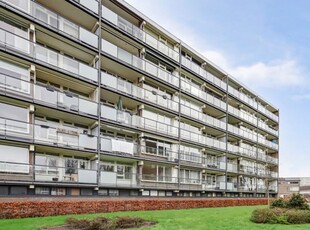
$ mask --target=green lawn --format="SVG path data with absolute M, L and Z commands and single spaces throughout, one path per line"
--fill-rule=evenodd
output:
M 148 229 L 164 230 L 195 229 L 199 230 L 212 229 L 220 230 L 227 229 L 243 229 L 247 230 L 258 229 L 310 229 L 310 224 L 302 225 L 260 225 L 248 221 L 252 211 L 259 206 L 252 206 L 250 207 L 237 207 L 215 208 L 194 209 L 180 210 L 149 211 L 129 212 L 123 212 L 103 214 L 95 214 L 75 215 L 75 217 L 86 218 L 92 218 L 99 215 L 112 216 L 139 216 L 151 220 L 156 220 L 160 223 Z M 0 220 L 0 230 L 34 230 L 40 227 L 45 226 L 59 225 L 64 223 L 64 220 L 69 216 L 58 216 L 54 217 L 33 218 L 6 220 Z

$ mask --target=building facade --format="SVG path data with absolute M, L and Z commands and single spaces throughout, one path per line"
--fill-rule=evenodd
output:
M 159 196 L 258 197 L 275 196 L 277 192 L 278 170 L 278 142 L 279 110 L 197 52 L 122 0 L 53 0 L 0 0 L 1 9 L 0 58 L 0 93 L 0 195 L 91 195 L 114 196 Z
M 294 194 L 299 193 L 300 193 L 300 178 L 279 178 L 279 191 L 278 195 L 281 197 L 288 197 Z

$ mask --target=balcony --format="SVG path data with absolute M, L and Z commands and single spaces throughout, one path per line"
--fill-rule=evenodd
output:
M 35 164 L 37 165 L 24 164 L 4 162 L 0 162 L 0 180 L 9 181 L 29 182 L 54 183 L 75 183 L 96 184 L 97 170 L 91 169 L 70 168 L 66 167 L 54 166 L 50 166 Z
M 4 93 L 6 95 L 10 95 L 26 97 L 35 101 L 41 103 L 54 107 L 74 112 L 81 114 L 85 114 L 93 116 L 97 116 L 97 103 L 87 99 L 81 97 L 68 91 L 62 92 L 58 91 L 55 87 L 49 85 L 43 86 L 34 84 L 24 80 L 6 75 L 0 74 L 0 93 Z M 33 96 L 30 89 L 34 89 Z
M 238 171 L 238 165 L 234 163 L 227 163 L 227 170 L 228 172 L 237 173 Z
M 150 62 L 140 58 L 122 49 L 107 41 L 103 39 L 102 40 L 102 51 L 114 57 L 119 60 L 128 64 L 133 67 L 146 72 L 159 79 L 170 84 L 171 84 L 176 87 L 179 87 L 179 78 L 173 75 L 169 72 L 157 66 Z
M 53 87 L 48 85 L 46 86 L 34 85 L 34 99 L 49 105 L 53 107 L 55 107 L 71 111 L 76 112 L 80 114 L 85 114 L 95 116 L 97 116 L 97 111 L 98 105 L 97 103 L 87 99 L 85 99 L 68 91 L 62 92 L 58 91 Z
M 77 150 L 92 151 L 96 151 L 97 147 L 97 137 L 91 134 L 80 133 L 77 128 L 73 127 L 52 127 L 46 124 L 46 122 L 36 121 L 40 124 L 34 124 L 13 120 L 4 118 L 0 118 L 0 135 L 2 139 L 13 140 L 18 140 L 25 141 L 33 143 L 63 147 Z
M 234 145 L 228 143 L 228 152 L 232 153 L 237 155 L 244 156 L 251 158 L 256 159 L 256 151 L 249 149 L 248 149 Z
M 228 92 L 232 95 L 249 105 L 254 108 L 257 109 L 257 103 L 254 99 L 239 91 L 230 86 L 228 86 Z
M 265 115 L 273 120 L 277 122 L 279 122 L 279 117 L 265 108 L 265 107 L 258 103 L 258 110 Z
M 100 171 L 99 186 L 105 187 L 120 188 L 124 187 L 126 188 L 131 187 L 137 187 L 139 178 L 138 174 L 130 173 L 126 173 L 120 174 L 116 172 Z
M 48 64 L 48 66 L 52 66 L 58 70 L 62 71 L 75 77 L 84 79 L 88 81 L 94 82 L 98 82 L 97 69 L 96 69 L 74 59 L 68 57 L 52 50 L 32 42 L 26 39 L 1 29 L 0 30 L 0 46 L 4 48 L 5 50 L 10 52 L 13 51 L 26 56 L 34 60 L 38 63 Z
M 234 107 L 230 105 L 228 105 L 228 112 L 236 116 L 241 119 L 246 121 L 256 126 L 257 124 L 257 119 L 254 115 L 250 115 L 247 113 Z
M 266 161 L 274 164 L 278 164 L 278 159 L 274 157 L 268 156 L 266 156 Z
M 160 122 L 146 118 L 137 115 L 133 115 L 127 112 L 121 111 L 109 106 L 103 105 L 101 105 L 101 114 L 102 118 L 113 121 L 125 126 L 133 128 L 136 128 L 153 132 L 159 133 L 159 134 L 171 136 L 175 138 L 178 137 L 178 127 L 173 125 Z
M 101 72 L 101 84 L 112 88 L 113 89 L 126 94 L 130 96 L 130 97 L 134 97 L 157 105 L 173 111 L 178 112 L 179 110 L 178 102 L 172 100 L 164 97 L 161 95 L 159 95 L 155 92 L 150 91 L 134 85 L 126 81 L 109 74 L 104 72 Z
M 205 70 L 195 63 L 183 56 L 181 56 L 181 61 L 182 65 L 186 67 L 196 73 L 202 77 L 210 83 L 217 86 L 223 90 L 226 91 L 227 85 L 226 83 L 213 75 Z
M 131 141 L 127 141 L 122 139 L 118 139 L 110 137 L 101 137 L 101 151 L 104 152 L 113 153 L 111 154 L 122 156 L 128 156 L 130 157 L 139 155 L 140 150 L 140 146 L 135 143 Z
M 180 130 L 181 134 L 181 138 L 198 144 L 213 148 L 223 151 L 227 150 L 226 149 L 226 143 L 206 136 L 201 134 L 196 133 L 183 129 Z
M 182 80 L 181 81 L 181 90 L 185 92 L 187 92 L 203 100 L 220 109 L 226 111 L 226 102 L 224 102 L 216 97 L 212 96 L 212 95 L 207 93 L 203 91 L 199 88 L 189 83 Z
M 7 3 L 13 6 L 19 10 L 26 12 L 33 20 L 39 20 L 47 25 L 52 27 L 70 36 L 83 42 L 96 48 L 98 48 L 98 36 L 87 30 L 79 26 L 64 18 L 42 6 L 32 1 L 28 0 L 24 0 L 25 7 L 28 4 L 27 8 L 22 8 L 19 6 L 23 5 L 18 1 L 8 0 Z M 85 3 L 88 0 L 84 0 Z M 92 2 L 91 0 L 87 2 Z M 98 8 L 98 2 L 97 5 Z
M 257 133 L 253 131 L 251 132 L 247 131 L 246 129 L 242 129 L 237 127 L 230 124 L 228 124 L 228 131 L 236 135 L 243 137 L 252 141 L 255 142 L 257 141 Z
M 278 136 L 279 132 L 279 131 L 272 128 L 267 125 L 266 123 L 259 120 L 258 121 L 258 127 L 265 130 L 266 131 L 276 136 Z
M 116 26 L 128 33 L 141 41 L 146 43 L 159 51 L 169 57 L 178 62 L 179 60 L 179 53 L 165 44 L 161 42 L 157 39 L 151 35 L 142 30 L 129 22 L 118 15 L 104 6 L 102 6 L 102 17 L 104 18 Z
M 238 172 L 242 174 L 255 175 L 256 175 L 256 171 L 255 167 L 248 166 L 246 165 L 240 164 L 238 168 Z
M 270 148 L 275 149 L 273 150 L 278 150 L 278 144 L 273 142 L 274 141 L 270 141 L 265 138 L 264 138 L 260 136 L 258 136 L 258 143 L 259 143 Z
M 213 181 L 213 182 L 205 180 L 202 180 L 202 190 L 225 190 L 226 186 L 226 182 L 224 181 Z
M 226 130 L 226 123 L 215 118 L 211 116 L 207 115 L 202 112 L 195 109 L 189 107 L 185 105 L 181 104 L 181 114 L 183 114 L 189 116 L 190 118 L 198 120 L 203 123 L 209 126 L 218 128 L 224 130 Z

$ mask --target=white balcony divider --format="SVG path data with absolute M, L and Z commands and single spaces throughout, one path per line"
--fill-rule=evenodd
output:
M 63 55 L 50 49 L 48 49 L 42 46 L 32 42 L 26 39 L 1 29 L 0 30 L 0 46 L 4 47 L 8 50 L 12 50 L 14 51 L 30 57 L 39 62 L 45 63 L 56 67 L 61 70 L 79 77 L 96 82 L 98 81 L 98 74 L 96 69 L 81 62 L 79 62 L 73 59 Z

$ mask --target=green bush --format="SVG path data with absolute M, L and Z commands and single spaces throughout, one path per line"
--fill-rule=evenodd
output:
M 287 203 L 287 207 L 290 208 L 305 210 L 309 210 L 309 205 L 307 203 L 306 199 L 299 194 L 293 194 L 290 198 Z
M 273 208 L 277 208 L 275 207 L 280 208 L 286 208 L 287 204 L 287 202 L 282 198 L 280 198 L 275 200 L 271 203 L 270 207 Z
M 310 211 L 308 210 L 289 209 L 279 208 L 265 208 L 263 209 L 258 209 L 254 210 L 250 219 L 252 222 L 257 223 L 282 224 L 301 224 L 310 223 Z
M 98 218 L 92 220 L 86 219 L 82 219 L 68 218 L 65 222 L 68 226 L 75 229 L 88 230 L 110 230 L 121 229 L 138 228 L 144 226 L 148 226 L 156 224 L 156 222 L 152 221 L 147 221 L 139 217 L 128 217 L 124 216 L 126 217 L 117 217 L 113 219 L 111 219 L 104 217 L 96 217 Z

